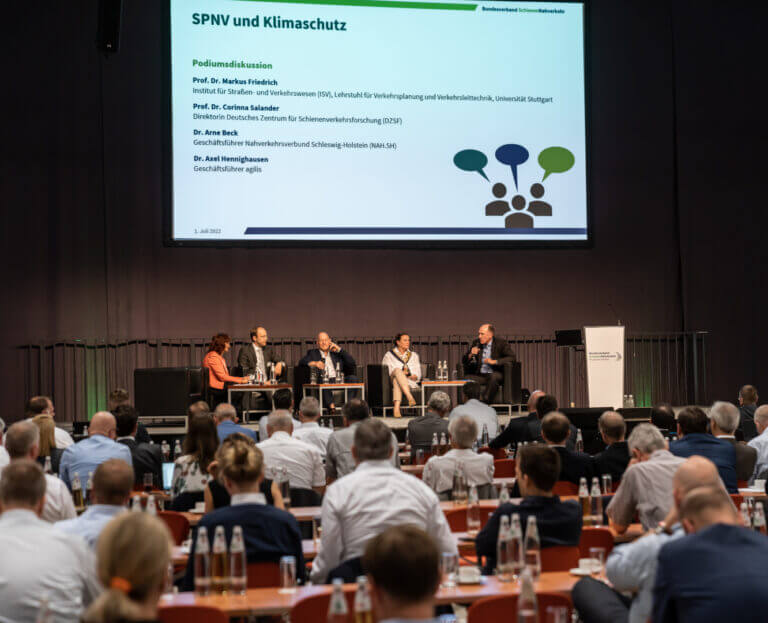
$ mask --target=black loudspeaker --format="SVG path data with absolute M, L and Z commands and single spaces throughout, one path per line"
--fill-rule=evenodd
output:
M 99 0 L 98 9 L 97 34 L 96 42 L 97 48 L 106 55 L 117 53 L 119 48 L 122 8 L 122 0 Z
M 186 367 L 174 367 L 172 368 L 158 368 L 138 369 L 134 370 L 134 383 L 135 405 L 141 417 L 185 416 L 189 403 L 200 398 L 195 391 L 199 391 L 200 379 L 200 368 Z

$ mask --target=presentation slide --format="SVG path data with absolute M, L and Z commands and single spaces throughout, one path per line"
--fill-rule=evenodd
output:
M 244 241 L 259 243 L 362 242 L 488 245 L 588 241 L 584 40 L 584 5 L 579 2 L 360 0 L 170 0 L 171 150 L 171 239 L 177 242 Z

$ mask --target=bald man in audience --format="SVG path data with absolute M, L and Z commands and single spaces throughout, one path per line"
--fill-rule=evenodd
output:
M 62 455 L 60 462 L 59 476 L 71 490 L 73 477 L 77 474 L 84 491 L 90 473 L 95 472 L 98 465 L 111 458 L 121 459 L 132 466 L 132 457 L 130 449 L 126 446 L 116 442 L 116 419 L 110 412 L 101 411 L 94 414 L 89 425 L 88 431 L 89 437 L 67 448 Z
M 664 546 L 659 553 L 653 596 L 653 622 L 699 623 L 705 621 L 732 621 L 740 623 L 763 623 L 768 609 L 768 593 L 765 589 L 765 562 L 768 558 L 768 540 L 766 536 L 741 525 L 741 519 L 730 498 L 720 485 L 692 489 L 680 503 L 679 516 L 687 536 Z
M 583 623 L 646 623 L 651 617 L 653 601 L 653 592 L 658 554 L 664 545 L 686 535 L 678 519 L 678 508 L 687 494 L 698 487 L 706 486 L 723 488 L 716 466 L 705 457 L 695 456 L 686 460 L 677 470 L 673 478 L 673 492 L 674 506 L 665 519 L 660 529 L 636 541 L 615 547 L 606 561 L 606 577 L 611 585 L 589 578 L 582 579 L 573 588 L 572 597 Z M 627 597 L 626 593 L 633 593 L 633 598 Z
M 24 623 L 40 620 L 42 600 L 47 598 L 48 606 L 45 620 L 54 623 L 69 623 L 80 620 L 82 612 L 102 591 L 96 576 L 94 555 L 82 538 L 63 533 L 40 517 L 45 503 L 46 480 L 41 467 L 35 461 L 24 459 L 13 462 L 4 469 L 0 482 L 0 572 L 0 621 L 11 623 Z
M 626 425 L 623 417 L 620 413 L 613 411 L 605 411 L 598 420 L 598 430 L 603 441 L 607 446 L 605 450 L 593 457 L 594 475 L 599 476 L 606 474 L 611 475 L 613 483 L 618 483 L 621 479 L 630 459 L 628 445 L 625 439 Z
M 6 447 L 12 463 L 16 461 L 36 460 L 39 454 L 40 430 L 31 420 L 25 420 L 14 424 L 8 429 L 6 436 Z M 52 475 L 45 475 L 46 487 L 45 501 L 41 515 L 42 519 L 49 522 L 54 522 L 76 517 L 76 511 L 71 494 L 63 482 L 58 478 Z
M 91 548 L 95 549 L 99 537 L 106 524 L 119 514 L 125 511 L 132 492 L 134 480 L 134 472 L 132 467 L 119 459 L 109 459 L 97 467 L 93 479 L 93 488 L 91 494 L 91 505 L 83 514 L 76 518 L 57 522 L 54 527 L 64 532 L 82 537 Z

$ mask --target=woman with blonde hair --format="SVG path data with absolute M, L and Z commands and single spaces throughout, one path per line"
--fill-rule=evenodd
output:
M 297 520 L 292 514 L 267 504 L 261 485 L 264 475 L 264 459 L 262 451 L 250 441 L 235 439 L 223 444 L 217 454 L 218 468 L 217 477 L 231 496 L 230 505 L 205 513 L 197 527 L 206 527 L 210 541 L 217 526 L 224 526 L 227 543 L 231 542 L 233 527 L 241 525 L 248 563 L 265 562 L 279 563 L 281 556 L 295 556 L 297 573 L 301 574 L 304 564 L 301 536 Z M 196 538 L 193 538 L 184 583 L 184 590 L 194 590 L 194 549 Z M 298 580 L 304 579 L 298 574 Z
M 124 513 L 112 520 L 104 529 L 97 543 L 97 574 L 106 591 L 85 611 L 82 619 L 84 623 L 118 623 L 130 621 L 157 621 L 158 602 L 165 589 L 171 554 L 171 536 L 165 524 L 155 517 L 145 513 Z
M 52 473 L 59 474 L 59 464 L 63 449 L 56 448 L 55 437 L 55 433 L 56 427 L 52 416 L 47 414 L 39 414 L 32 418 L 33 423 L 39 428 L 40 433 L 40 437 L 38 461 L 42 467 L 45 467 L 45 461 L 46 457 L 50 457 Z

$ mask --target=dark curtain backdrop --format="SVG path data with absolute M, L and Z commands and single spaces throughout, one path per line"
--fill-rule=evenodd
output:
M 4 50 L 2 236 L 6 285 L 2 313 L 2 412 L 6 420 L 16 419 L 25 398 L 18 345 L 57 339 L 114 339 L 198 336 L 223 331 L 242 337 L 253 324 L 264 324 L 273 335 L 310 335 L 322 328 L 338 335 L 385 335 L 403 329 L 422 335 L 471 333 L 482 321 L 493 321 L 505 334 L 550 333 L 555 329 L 617 321 L 611 306 L 631 332 L 710 329 L 713 346 L 710 395 L 731 398 L 741 382 L 760 383 L 766 339 L 761 329 L 765 256 L 761 242 L 764 207 L 758 188 L 764 184 L 764 123 L 756 94 L 764 72 L 759 30 L 764 10 L 758 2 L 730 8 L 713 1 L 594 0 L 591 5 L 589 62 L 591 66 L 591 163 L 595 245 L 586 250 L 463 251 L 187 249 L 163 248 L 161 234 L 161 3 L 156 0 L 125 0 L 120 54 L 105 60 L 95 51 L 96 0 L 73 2 L 27 2 L 8 5 L 2 22 Z

